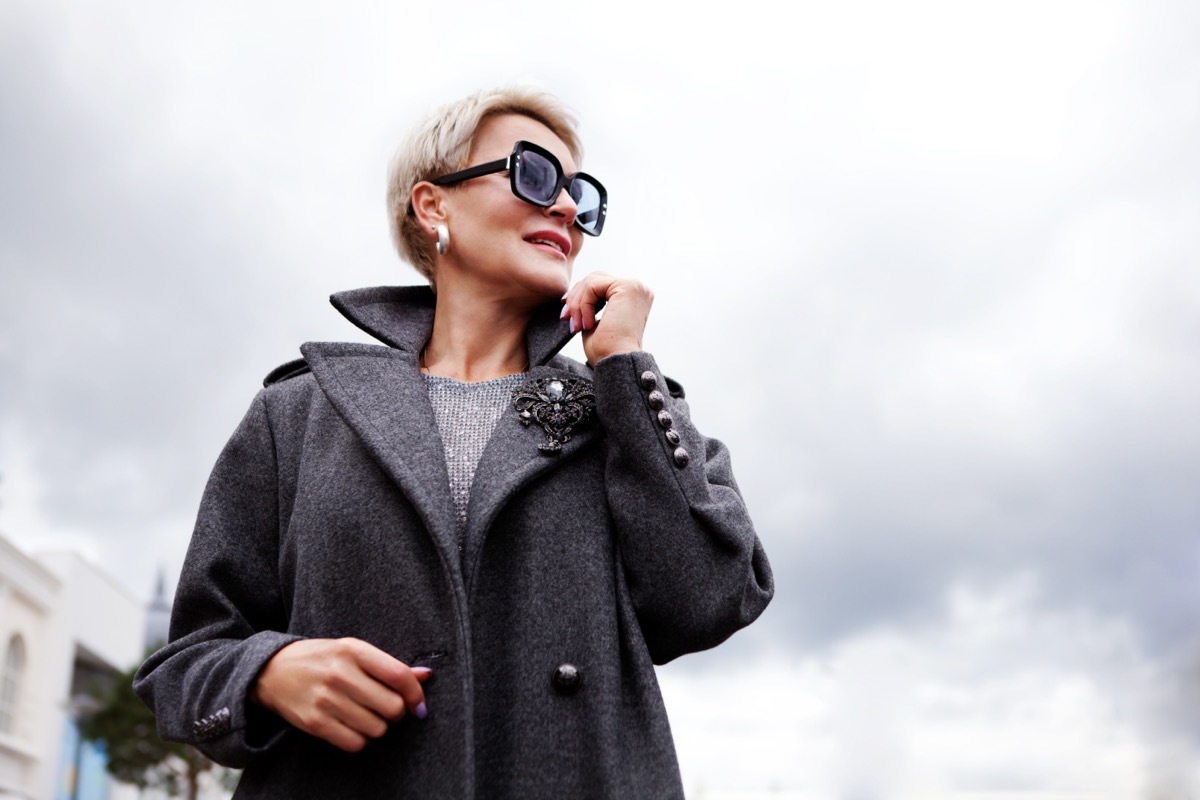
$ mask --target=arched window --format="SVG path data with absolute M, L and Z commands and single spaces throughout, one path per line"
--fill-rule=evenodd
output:
M 20 694 L 21 683 L 26 661 L 25 647 L 21 637 L 14 634 L 9 640 L 4 656 L 4 660 L 0 677 L 0 733 L 11 733 L 14 728 Z

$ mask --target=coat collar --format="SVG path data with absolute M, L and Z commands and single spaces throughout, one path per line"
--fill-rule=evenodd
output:
M 427 286 L 385 287 L 359 289 L 335 293 L 329 300 L 338 310 L 359 328 L 388 345 L 417 355 L 427 342 L 432 329 L 435 304 L 435 293 Z M 527 352 L 531 367 L 545 365 L 565 346 L 572 336 L 566 321 L 559 319 L 560 302 L 551 301 L 536 309 L 528 325 L 526 335 Z
M 446 570 L 461 575 L 461 564 L 476 565 L 483 539 L 503 505 L 523 486 L 564 461 L 599 435 L 597 421 L 577 432 L 556 456 L 538 450 L 546 435 L 538 425 L 522 426 L 514 409 L 502 416 L 476 469 L 471 495 L 465 557 L 459 551 L 447 470 L 436 422 L 419 369 L 418 357 L 432 330 L 435 303 L 433 291 L 426 287 L 379 287 L 340 292 L 331 297 L 332 304 L 357 326 L 391 347 L 345 343 L 308 343 L 301 349 L 322 391 L 373 456 L 413 504 L 437 544 Z M 564 374 L 590 378 L 590 372 L 575 361 L 556 355 L 571 337 L 567 323 L 558 319 L 559 303 L 550 303 L 536 310 L 527 328 L 526 341 L 531 365 L 530 379 Z

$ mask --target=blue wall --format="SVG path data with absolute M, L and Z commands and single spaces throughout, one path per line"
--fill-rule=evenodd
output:
M 107 800 L 109 791 L 109 777 L 106 771 L 106 756 L 103 745 L 84 741 L 79 751 L 80 738 L 78 727 L 71 716 L 64 714 L 63 721 L 60 752 L 60 762 L 57 769 L 53 796 L 54 800 L 72 800 L 73 783 L 76 769 L 76 757 L 80 759 L 78 800 Z

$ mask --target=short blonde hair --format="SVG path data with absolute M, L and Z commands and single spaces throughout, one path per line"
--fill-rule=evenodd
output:
M 485 118 L 503 114 L 521 114 L 546 125 L 567 147 L 577 164 L 581 162 L 582 150 L 577 131 L 577 119 L 561 101 L 548 93 L 530 88 L 513 86 L 481 91 L 442 107 L 415 126 L 397 150 L 390 164 L 387 191 L 387 204 L 393 241 L 400 255 L 411 264 L 433 285 L 435 281 L 435 265 L 432 240 L 411 211 L 411 192 L 416 183 L 465 168 L 476 133 Z

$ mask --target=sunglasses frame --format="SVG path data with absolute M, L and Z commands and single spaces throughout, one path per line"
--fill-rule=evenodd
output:
M 592 176 L 583 172 L 565 175 L 561 163 L 554 154 L 539 145 L 519 139 L 514 145 L 512 153 L 506 158 L 484 163 L 432 179 L 433 185 L 448 186 L 475 178 L 508 170 L 511 192 L 521 200 L 537 207 L 548 208 L 554 205 L 562 191 L 576 179 L 583 178 L 595 188 L 599 195 L 598 214 L 594 232 L 583 226 L 577 216 L 574 224 L 585 234 L 598 237 L 603 230 L 607 211 L 607 192 L 601 183 Z M 519 188 L 518 175 L 521 169 L 522 157 L 525 152 L 534 153 L 546 159 L 554 167 L 557 177 L 557 184 L 548 201 L 542 202 L 523 193 Z

